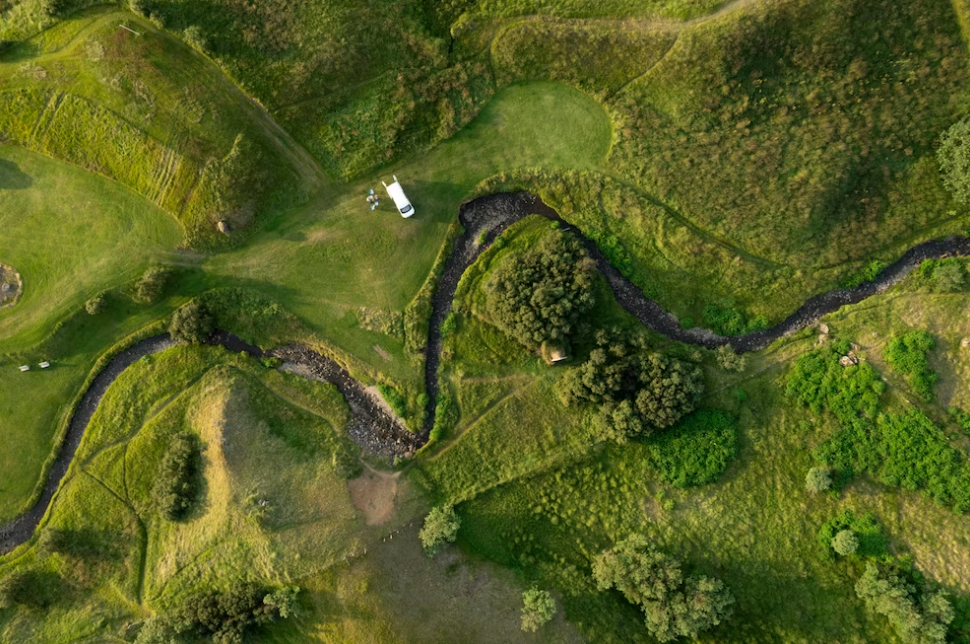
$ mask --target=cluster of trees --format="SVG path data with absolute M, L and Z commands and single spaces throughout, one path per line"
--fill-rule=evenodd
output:
M 929 366 L 927 353 L 935 347 L 935 339 L 928 333 L 921 330 L 913 330 L 891 340 L 884 352 L 884 357 L 891 368 L 895 371 L 904 375 L 916 394 L 926 402 L 932 401 L 934 394 L 933 389 L 939 376 Z
M 595 558 L 592 569 L 599 590 L 617 589 L 631 602 L 641 607 L 645 614 L 647 630 L 660 642 L 668 642 L 680 637 L 696 638 L 699 633 L 719 624 L 732 614 L 733 596 L 721 581 L 703 576 L 685 576 L 678 561 L 652 548 L 642 536 L 633 535 Z
M 970 119 L 963 119 L 952 125 L 941 137 L 940 144 L 937 153 L 937 157 L 941 171 L 944 185 L 952 194 L 956 201 L 963 203 L 970 203 Z
M 159 512 L 167 518 L 174 521 L 183 518 L 197 498 L 201 487 L 200 450 L 197 437 L 187 431 L 174 436 L 159 466 L 152 494 L 153 500 Z
M 419 533 L 419 538 L 425 551 L 428 556 L 435 556 L 446 543 L 452 543 L 456 540 L 458 531 L 460 527 L 460 520 L 451 504 L 432 508 L 426 518 L 423 526 Z
M 596 332 L 596 347 L 582 366 L 566 371 L 557 384 L 559 394 L 566 405 L 591 404 L 599 406 L 598 422 L 604 437 L 621 442 L 635 436 L 643 436 L 671 426 L 693 410 L 703 390 L 700 370 L 673 358 L 651 351 L 642 337 L 628 337 L 618 330 Z
M 270 590 L 254 582 L 244 582 L 224 591 L 209 591 L 189 597 L 170 615 L 149 620 L 139 633 L 136 644 L 179 644 L 183 642 L 209 641 L 215 644 L 242 644 L 246 631 L 291 615 L 296 610 L 299 587 L 286 587 Z
M 883 564 L 868 562 L 864 573 L 857 583 L 855 589 L 857 596 L 862 599 L 869 610 L 888 618 L 905 644 L 943 644 L 946 640 L 948 626 L 956 616 L 954 610 L 944 594 L 927 589 L 916 571 L 906 569 L 895 563 Z
M 524 252 L 512 254 L 503 260 L 485 285 L 490 318 L 501 329 L 526 347 L 535 348 L 545 342 L 564 344 L 575 333 L 582 317 L 595 304 L 594 283 L 596 270 L 595 264 L 577 239 L 558 230 L 546 236 L 534 247 Z

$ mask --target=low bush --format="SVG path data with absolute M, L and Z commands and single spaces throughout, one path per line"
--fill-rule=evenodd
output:
M 650 464 L 667 484 L 677 488 L 683 488 L 711 483 L 719 478 L 738 453 L 738 432 L 735 418 L 721 410 L 703 409 L 690 414 L 669 430 L 651 438 L 647 446 Z
M 970 467 L 961 451 L 951 446 L 946 434 L 919 410 L 912 409 L 906 413 L 882 413 L 874 420 L 858 418 L 843 424 L 842 428 L 815 450 L 815 459 L 846 472 L 867 472 L 879 482 L 913 491 L 922 491 L 940 505 L 952 507 L 958 514 L 970 511 Z
M 970 436 L 970 413 L 956 407 L 950 407 L 948 411 L 950 416 L 958 425 L 964 433 Z
M 159 512 L 168 519 L 174 521 L 183 518 L 197 497 L 201 488 L 200 451 L 197 438 L 193 434 L 181 433 L 172 438 L 167 450 L 159 466 L 152 494 L 153 499 Z
M 847 289 L 854 288 L 865 282 L 869 282 L 874 281 L 885 268 L 885 264 L 879 260 L 873 260 L 860 270 L 844 279 L 841 286 Z
M 844 368 L 838 360 L 850 350 L 850 343 L 844 340 L 837 340 L 829 346 L 814 350 L 800 357 L 789 374 L 786 389 L 787 394 L 809 408 L 815 413 L 821 413 L 825 408 L 841 420 L 850 420 L 862 414 L 874 419 L 877 412 L 881 395 L 885 389 L 885 384 L 875 369 L 865 362 Z
M 768 327 L 768 320 L 763 316 L 749 316 L 735 308 L 723 308 L 713 305 L 707 305 L 703 311 L 703 318 L 708 327 L 720 335 L 727 336 L 738 336 L 764 329 Z
M 199 344 L 204 342 L 212 335 L 214 328 L 214 321 L 212 316 L 205 306 L 196 301 L 192 301 L 177 309 L 173 315 L 168 328 L 171 337 L 176 340 Z
M 950 293 L 962 291 L 965 287 L 967 272 L 963 262 L 956 258 L 947 258 L 943 259 L 929 259 L 922 262 L 917 275 L 919 280 L 927 283 L 933 291 L 941 293 Z
M 452 543 L 456 540 L 458 531 L 460 527 L 460 520 L 452 505 L 446 505 L 432 508 L 426 518 L 423 526 L 419 533 L 419 538 L 423 548 L 428 556 L 434 556 L 447 543 Z
M 937 155 L 944 184 L 956 200 L 963 203 L 970 203 L 970 119 L 965 118 L 952 125 L 941 137 Z
M 743 372 L 746 365 L 746 358 L 742 355 L 737 354 L 730 345 L 723 345 L 715 352 L 718 365 L 723 369 L 727 371 Z
M 378 383 L 377 388 L 385 402 L 389 405 L 394 414 L 403 419 L 407 414 L 407 408 L 405 398 L 393 387 L 384 383 Z
M 935 347 L 935 341 L 931 335 L 921 330 L 913 330 L 899 337 L 892 339 L 884 352 L 884 356 L 891 368 L 898 373 L 904 375 L 916 394 L 926 402 L 932 401 L 934 394 L 933 389 L 938 378 L 937 374 L 929 367 L 927 353 Z

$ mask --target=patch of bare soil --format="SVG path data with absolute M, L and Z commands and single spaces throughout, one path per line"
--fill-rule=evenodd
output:
M 16 305 L 21 296 L 23 288 L 23 284 L 21 276 L 10 265 L 0 264 L 0 308 Z
M 368 470 L 359 477 L 348 482 L 348 488 L 354 505 L 364 516 L 366 525 L 373 526 L 384 524 L 393 517 L 398 496 L 399 473 L 391 474 L 372 470 Z

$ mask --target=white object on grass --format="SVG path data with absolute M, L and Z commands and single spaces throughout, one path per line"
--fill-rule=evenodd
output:
M 39 363 L 40 368 L 45 369 L 49 367 L 50 367 L 50 363 L 46 361 Z
M 407 218 L 411 217 L 414 213 L 414 207 L 406 196 L 396 176 L 392 175 L 395 181 L 390 185 L 382 182 L 388 194 L 394 202 L 402 217 Z
M 30 366 L 28 365 L 24 365 L 18 368 L 22 372 L 26 372 L 30 370 Z

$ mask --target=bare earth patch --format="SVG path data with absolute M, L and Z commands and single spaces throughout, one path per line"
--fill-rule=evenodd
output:
M 364 516 L 366 525 L 373 526 L 384 524 L 394 516 L 398 495 L 399 473 L 391 474 L 372 470 L 368 470 L 359 477 L 348 482 L 348 487 L 353 504 Z
M 2 308 L 15 305 L 19 300 L 22 293 L 23 285 L 21 276 L 10 266 L 0 263 L 0 308 Z

